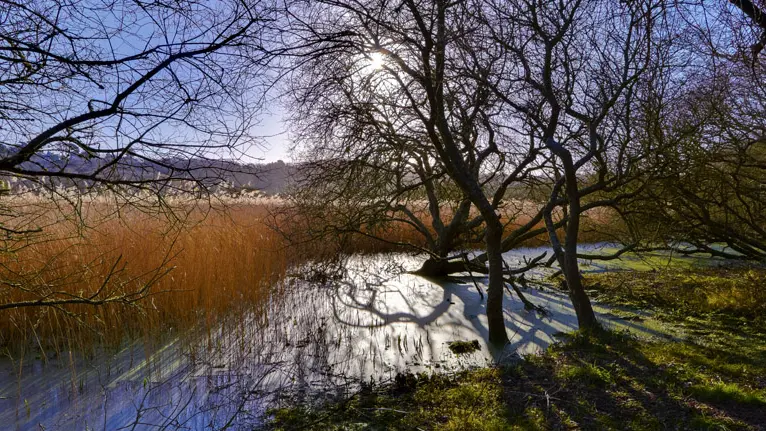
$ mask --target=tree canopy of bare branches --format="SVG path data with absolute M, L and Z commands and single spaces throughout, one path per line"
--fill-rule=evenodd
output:
M 251 131 L 262 103 L 266 80 L 263 68 L 275 6 L 267 1 L 224 0 L 213 2 L 179 1 L 84 1 L 33 0 L 29 1 L 0 1 L 0 177 L 3 187 L 2 215 L 3 253 L 13 253 L 14 247 L 29 240 L 43 229 L 36 214 L 28 218 L 14 206 L 13 196 L 29 193 L 51 200 L 54 207 L 61 202 L 77 207 L 88 193 L 102 194 L 123 204 L 138 204 L 147 197 L 155 205 L 174 189 L 204 193 L 207 187 L 219 180 L 221 172 L 237 167 L 222 160 L 240 158 L 257 140 Z M 31 292 L 29 301 L 1 307 L 64 304 L 70 302 L 99 304 L 110 300 L 135 300 L 145 293 L 144 287 L 116 299 L 98 294 L 92 297 L 65 298 L 44 292 Z M 8 289 L 16 282 L 5 280 Z
M 447 2 L 313 2 L 295 10 L 296 35 L 303 41 L 290 90 L 295 96 L 298 136 L 304 136 L 313 158 L 330 151 L 331 172 L 338 173 L 337 166 L 361 165 L 373 173 L 398 173 L 390 183 L 422 188 L 432 207 L 439 199 L 429 194 L 429 173 L 455 185 L 468 212 L 472 206 L 482 225 L 486 248 L 479 261 L 489 263 L 488 309 L 490 339 L 501 344 L 507 341 L 502 318 L 504 275 L 502 252 L 548 230 L 557 260 L 563 269 L 582 328 L 598 325 L 579 279 L 576 249 L 580 215 L 589 209 L 616 204 L 636 175 L 637 161 L 646 156 L 645 148 L 635 145 L 626 116 L 637 104 L 637 88 L 650 63 L 651 49 L 657 38 L 653 26 L 661 9 L 656 2 L 638 1 L 616 5 L 612 2 L 582 1 L 564 3 L 467 1 Z M 540 200 L 524 222 L 506 234 L 504 212 L 510 190 L 548 190 L 549 196 Z M 357 186 L 351 176 L 344 183 L 343 193 Z M 389 206 L 407 202 L 391 192 Z M 565 228 L 564 245 L 559 244 L 558 231 Z M 602 198 L 606 193 L 617 193 L 619 197 Z M 470 226 L 473 221 L 457 220 Z

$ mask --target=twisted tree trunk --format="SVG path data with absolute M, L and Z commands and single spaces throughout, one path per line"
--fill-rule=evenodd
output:
M 579 328 L 586 331 L 591 331 L 600 327 L 587 294 L 584 289 L 580 275 L 579 266 L 577 259 L 577 246 L 580 223 L 581 206 L 576 174 L 576 169 L 570 152 L 560 144 L 549 138 L 545 145 L 561 160 L 564 168 L 565 182 L 565 191 L 569 206 L 569 217 L 565 230 L 565 236 L 563 248 L 558 238 L 552 218 L 552 212 L 557 195 L 557 189 L 553 194 L 545 212 L 545 220 L 551 244 L 566 281 L 568 292 L 577 316 Z

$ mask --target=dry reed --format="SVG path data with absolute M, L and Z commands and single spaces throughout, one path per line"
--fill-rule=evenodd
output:
M 190 211 L 184 223 L 172 223 L 161 215 L 128 210 L 117 217 L 97 219 L 94 211 L 86 211 L 85 220 L 92 227 L 82 230 L 64 222 L 47 227 L 44 237 L 37 237 L 14 252 L 3 253 L 0 268 L 0 305 L 33 300 L 78 297 L 90 297 L 97 292 L 96 300 L 128 295 L 131 301 L 119 301 L 98 306 L 79 304 L 55 306 L 35 306 L 0 310 L 0 345 L 15 347 L 34 345 L 45 351 L 53 350 L 57 352 L 99 344 L 118 345 L 127 338 L 146 337 L 169 331 L 185 331 L 200 324 L 211 325 L 234 312 L 250 313 L 262 311 L 288 264 L 288 255 L 281 237 L 263 223 L 268 207 L 261 204 L 237 205 L 224 212 Z
M 412 226 L 401 222 L 387 224 L 373 233 L 389 241 L 383 242 L 361 234 L 345 235 L 290 247 L 283 233 L 302 229 L 314 222 L 301 216 L 298 224 L 278 227 L 282 234 L 275 232 L 271 208 L 279 203 L 270 200 L 237 199 L 226 202 L 224 211 L 213 211 L 208 207 L 177 205 L 184 222 L 168 217 L 166 212 L 152 213 L 129 208 L 118 212 L 107 203 L 99 200 L 84 203 L 77 214 L 66 214 L 58 205 L 54 208 L 37 201 L 20 205 L 36 223 L 45 226 L 45 235 L 37 236 L 0 254 L 0 306 L 14 302 L 55 298 L 89 297 L 98 291 L 97 299 L 118 297 L 140 292 L 132 301 L 114 302 L 99 306 L 76 304 L 0 309 L 0 344 L 9 352 L 34 346 L 43 351 L 83 350 L 99 345 L 118 346 L 128 339 L 142 337 L 148 341 L 153 337 L 171 332 L 184 334 L 193 328 L 211 329 L 225 318 L 264 315 L 271 299 L 279 295 L 280 282 L 289 268 L 310 260 L 331 258 L 339 253 L 376 253 L 409 250 L 396 242 L 425 247 L 425 239 Z M 582 235 L 590 240 L 602 240 L 604 235 L 593 235 L 593 226 L 604 226 L 609 218 L 605 213 L 589 219 Z M 516 213 L 506 226 L 508 232 L 529 221 L 529 216 Z M 525 245 L 547 244 L 547 236 L 542 234 L 526 241 Z M 483 242 L 478 238 L 463 246 L 481 248 Z

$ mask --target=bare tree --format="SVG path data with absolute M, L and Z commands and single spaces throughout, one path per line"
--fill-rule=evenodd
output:
M 504 265 L 501 246 L 504 224 L 498 211 L 508 186 L 530 176 L 539 166 L 537 159 L 538 150 L 525 140 L 517 151 L 501 152 L 498 145 L 513 129 L 500 121 L 496 96 L 491 90 L 497 64 L 505 61 L 485 43 L 487 30 L 479 25 L 466 2 L 434 2 L 420 3 L 405 1 L 400 6 L 379 1 L 357 2 L 334 2 L 317 2 L 296 13 L 295 21 L 302 30 L 299 34 L 308 49 L 299 56 L 301 65 L 310 65 L 309 71 L 300 68 L 293 88 L 301 101 L 312 92 L 333 102 L 338 92 L 326 92 L 322 82 L 336 80 L 353 96 L 362 95 L 353 104 L 366 108 L 369 118 L 355 119 L 356 124 L 372 124 L 388 128 L 394 132 L 381 134 L 385 137 L 384 158 L 399 151 L 398 156 L 390 159 L 392 167 L 399 161 L 412 166 L 412 183 L 428 193 L 429 174 L 422 175 L 416 171 L 430 169 L 439 176 L 446 175 L 459 191 L 458 204 L 466 211 L 472 205 L 484 225 L 489 277 L 487 309 L 491 342 L 502 345 L 508 341 L 503 316 Z M 371 63 L 376 57 L 380 59 L 374 70 L 365 71 L 359 64 L 366 59 Z M 442 204 L 438 196 L 428 197 L 429 204 L 437 208 Z M 321 106 L 308 105 L 307 115 L 322 112 Z M 398 150 L 389 145 L 395 142 L 406 145 Z M 436 216 L 432 221 L 438 224 L 442 221 Z
M 652 177 L 643 192 L 623 204 L 621 209 L 631 224 L 641 227 L 642 234 L 659 247 L 686 254 L 703 253 L 723 258 L 761 260 L 766 256 L 763 227 L 764 191 L 764 114 L 766 106 L 763 61 L 748 49 L 752 41 L 752 28 L 748 8 L 759 17 L 757 6 L 749 2 L 731 2 L 747 14 L 724 2 L 709 4 L 693 3 L 677 10 L 685 29 L 685 39 L 677 43 L 675 57 L 684 61 L 666 64 L 663 78 L 655 80 L 652 120 L 638 126 L 646 138 L 657 142 Z
M 165 197 L 174 190 L 203 194 L 235 165 L 220 159 L 239 157 L 256 141 L 250 130 L 261 102 L 262 65 L 274 7 L 267 1 L 244 2 L 236 0 L 207 3 L 85 0 L 77 2 L 32 0 L 23 2 L 0 1 L 0 175 L 5 186 L 0 230 L 4 233 L 2 250 L 6 254 L 34 240 L 43 230 L 40 217 L 28 218 L 13 205 L 13 195 L 31 194 L 50 200 L 53 208 L 62 203 L 78 207 L 86 196 L 108 192 L 108 196 L 122 205 L 163 204 Z M 86 296 L 24 285 L 25 274 L 9 272 L 1 288 L 26 291 L 25 301 L 0 303 L 0 308 L 135 301 L 143 297 L 152 283 L 166 271 L 158 271 L 136 290 L 116 290 L 108 287 L 123 269 L 116 262 L 102 289 Z
M 319 236 L 353 233 L 429 254 L 430 258 L 420 271 L 431 275 L 444 274 L 439 268 L 446 264 L 448 256 L 467 241 L 473 240 L 480 235 L 481 217 L 471 213 L 471 203 L 449 177 L 439 162 L 424 144 L 428 139 L 414 111 L 407 106 L 408 102 L 392 83 L 391 69 L 379 52 L 370 52 L 364 47 L 355 47 L 344 57 L 317 57 L 301 64 L 291 84 L 290 119 L 302 167 L 288 210 L 302 217 L 308 216 L 319 227 L 302 229 L 303 234 L 313 231 Z M 389 231 L 395 223 L 409 227 L 415 235 L 409 238 L 393 239 Z M 473 122 L 464 121 L 465 133 L 472 134 Z M 464 97 L 456 97 L 462 104 Z M 466 266 L 460 262 L 461 271 Z
M 610 206 L 629 195 L 625 188 L 635 177 L 636 162 L 646 156 L 645 149 L 634 145 L 629 120 L 634 103 L 634 88 L 647 69 L 654 38 L 652 24 L 661 3 L 638 1 L 616 5 L 611 2 L 585 1 L 558 3 L 532 1 L 484 2 L 480 8 L 492 38 L 503 50 L 503 56 L 511 66 L 501 71 L 503 78 L 494 88 L 498 96 L 507 107 L 508 121 L 527 126 L 519 130 L 539 146 L 543 144 L 551 158 L 546 170 L 551 176 L 550 196 L 538 216 L 544 219 L 555 257 L 561 267 L 581 328 L 586 330 L 599 326 L 579 275 L 577 245 L 582 212 L 601 206 Z M 554 219 L 554 211 L 559 206 L 563 216 L 557 223 Z M 559 238 L 558 228 L 564 229 L 563 245 Z
M 306 50 L 299 57 L 299 64 L 312 66 L 301 70 L 293 88 L 303 101 L 309 94 L 335 105 L 339 92 L 327 90 L 323 82 L 342 83 L 341 97 L 364 112 L 350 110 L 354 124 L 371 125 L 379 129 L 357 136 L 398 136 L 382 145 L 373 140 L 368 148 L 383 149 L 383 154 L 407 154 L 399 160 L 407 161 L 418 151 L 434 160 L 477 211 L 484 225 L 485 252 L 473 262 L 488 263 L 489 282 L 487 307 L 491 341 L 502 344 L 507 340 L 502 320 L 502 295 L 505 278 L 515 271 L 505 271 L 502 252 L 547 230 L 583 328 L 598 326 L 581 282 L 577 265 L 577 239 L 581 214 L 590 209 L 612 205 L 631 194 L 628 185 L 636 177 L 637 161 L 646 156 L 645 148 L 634 148 L 629 118 L 636 84 L 646 70 L 654 35 L 651 25 L 659 4 L 639 0 L 615 7 L 611 2 L 581 1 L 568 3 L 463 1 L 390 4 L 378 1 L 360 2 L 331 1 L 301 10 L 297 19 Z M 526 184 L 531 189 L 549 188 L 551 196 L 538 206 L 527 222 L 506 234 L 502 211 L 510 189 Z M 308 117 L 328 110 L 313 98 L 301 116 Z M 557 232 L 562 226 L 566 233 L 563 247 L 559 242 Z M 530 267 L 542 263 L 542 255 L 530 262 Z M 390 143 L 408 142 L 406 150 Z M 590 178 L 588 184 L 579 186 L 583 176 Z M 408 139 L 398 139 L 404 129 Z M 352 151 L 346 160 L 356 160 Z

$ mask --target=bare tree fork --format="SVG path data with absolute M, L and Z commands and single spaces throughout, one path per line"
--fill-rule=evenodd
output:
M 511 24 L 491 26 L 492 36 L 520 66 L 518 71 L 508 76 L 507 80 L 514 90 L 498 89 L 499 96 L 526 120 L 534 135 L 552 155 L 549 166 L 550 192 L 547 202 L 533 222 L 544 222 L 555 255 L 546 263 L 557 261 L 565 277 L 580 327 L 586 330 L 599 326 L 580 280 L 577 247 L 581 215 L 586 208 L 611 207 L 630 197 L 634 189 L 640 189 L 644 179 L 637 167 L 651 154 L 648 148 L 634 145 L 631 110 L 639 106 L 640 85 L 649 68 L 655 40 L 654 23 L 664 10 L 662 2 L 626 2 L 620 5 L 586 1 L 555 4 L 536 2 L 491 2 L 492 8 L 487 11 L 488 20 Z M 529 43 L 515 35 L 522 32 L 534 35 Z M 560 207 L 561 220 L 554 220 L 554 211 Z M 531 95 L 523 98 L 513 96 L 524 91 Z M 563 245 L 559 238 L 559 230 L 564 234 Z
M 526 287 L 523 274 L 519 277 L 513 277 L 513 271 L 504 260 L 507 277 L 506 275 L 505 280 L 506 284 L 510 286 L 522 302 L 524 305 L 525 310 L 531 311 L 533 310 L 543 314 L 547 314 L 547 311 L 544 307 L 536 305 L 527 299 L 523 293 L 519 288 L 517 284 L 521 284 Z M 540 260 L 544 258 L 545 254 L 543 254 L 532 260 Z
M 471 279 L 474 286 L 478 292 L 481 300 L 484 300 L 484 294 L 480 287 L 473 276 L 473 274 L 470 268 L 470 263 L 465 253 L 461 254 L 461 255 L 464 265 L 465 270 L 468 274 Z
M 551 138 L 545 143 L 561 160 L 564 166 L 566 190 L 568 201 L 570 219 L 566 225 L 564 246 L 559 240 L 552 216 L 552 205 L 546 206 L 545 220 L 554 254 L 564 275 L 569 295 L 577 316 L 579 328 L 587 331 L 599 328 L 599 324 L 595 316 L 589 299 L 582 284 L 577 257 L 577 241 L 579 228 L 580 202 L 576 173 L 571 153 Z M 556 202 L 557 189 L 555 189 L 550 202 Z

